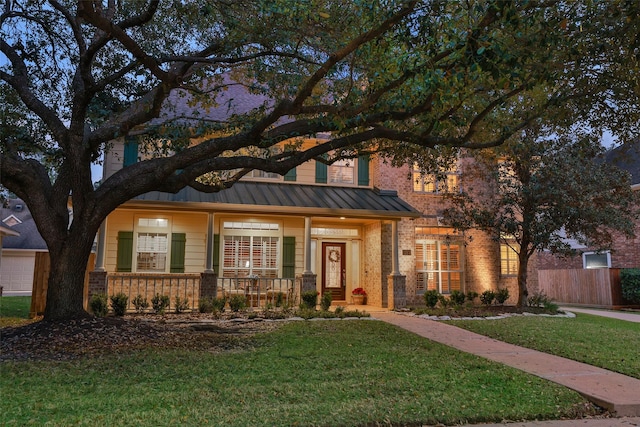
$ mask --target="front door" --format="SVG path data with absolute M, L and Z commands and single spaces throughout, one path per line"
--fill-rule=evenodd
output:
M 346 264 L 345 260 L 346 248 L 346 243 L 329 243 L 323 242 L 322 245 L 323 260 L 322 265 L 322 293 L 328 292 L 331 293 L 333 301 L 345 301 L 346 275 Z

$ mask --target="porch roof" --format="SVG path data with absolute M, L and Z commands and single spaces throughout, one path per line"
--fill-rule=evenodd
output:
M 215 193 L 202 193 L 188 186 L 175 194 L 155 191 L 143 194 L 126 203 L 127 206 L 146 206 L 191 208 L 195 210 L 232 211 L 240 211 L 250 213 L 290 214 L 324 216 L 344 216 L 366 218 L 387 218 L 420 217 L 420 213 L 397 195 L 395 191 L 353 187 L 338 187 L 294 184 L 286 183 L 254 182 L 247 181 L 234 184 L 231 188 Z

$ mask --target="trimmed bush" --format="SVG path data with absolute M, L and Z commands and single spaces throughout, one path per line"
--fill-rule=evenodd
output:
M 89 305 L 93 314 L 97 317 L 105 317 L 108 312 L 108 299 L 106 294 L 94 294 L 91 298 Z
M 631 302 L 636 304 L 640 304 L 640 269 L 637 268 L 633 269 L 622 269 L 620 273 L 621 284 L 622 290 L 622 296 Z
M 113 311 L 116 316 L 122 316 L 126 313 L 128 298 L 127 294 L 121 293 L 110 296 L 111 306 Z
M 450 301 L 455 305 L 459 305 L 457 306 L 464 304 L 464 302 L 466 298 L 464 294 L 458 290 L 453 290 L 450 295 Z
M 503 288 L 498 290 L 495 294 L 495 299 L 497 303 L 502 305 L 509 297 L 509 291 L 507 288 Z
M 495 295 L 494 291 L 490 290 L 486 290 L 480 295 L 480 299 L 483 305 L 491 305 L 494 299 L 495 299 Z
M 472 302 L 480 295 L 476 292 L 474 291 L 470 291 L 466 293 L 466 299 L 471 302 Z
M 315 309 L 315 308 L 317 304 L 317 297 L 319 293 L 316 291 L 306 291 L 301 293 L 301 299 L 302 301 L 301 306 L 308 309 Z
M 132 303 L 137 313 L 141 313 L 145 311 L 149 306 L 149 303 L 147 299 L 142 297 L 142 295 L 138 294 L 132 301 Z
M 176 296 L 175 301 L 175 311 L 178 315 L 179 314 L 189 309 L 189 302 L 188 298 L 182 298 L 178 296 Z
M 154 313 L 159 314 L 163 314 L 170 303 L 170 299 L 168 295 L 163 295 L 157 294 L 152 298 L 151 302 Z
M 245 309 L 247 307 L 247 303 L 245 295 L 239 294 L 233 294 L 229 299 L 229 306 L 232 312 L 238 312 L 241 310 Z
M 439 293 L 435 290 L 427 290 L 424 295 L 425 302 L 428 308 L 434 308 L 437 304 L 439 300 Z
M 332 301 L 332 296 L 330 292 L 325 292 L 322 296 L 320 306 L 321 304 L 321 309 L 324 311 L 328 311 L 331 305 Z

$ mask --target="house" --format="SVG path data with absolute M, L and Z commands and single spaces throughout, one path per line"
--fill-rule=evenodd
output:
M 207 296 L 243 294 L 254 306 L 297 299 L 304 290 L 331 294 L 335 304 L 350 304 L 352 289 L 365 288 L 368 306 L 394 308 L 421 303 L 426 289 L 435 289 L 444 294 L 509 287 L 515 303 L 517 285 L 513 251 L 507 251 L 485 234 L 478 232 L 462 234 L 442 225 L 439 217 L 444 205 L 440 184 L 422 175 L 411 166 L 393 167 L 375 155 L 328 164 L 312 161 L 301 165 L 283 176 L 255 171 L 230 188 L 210 195 L 187 187 L 176 194 L 150 192 L 128 201 L 111 213 L 103 223 L 98 241 L 96 268 L 90 279 L 90 293 L 127 293 L 131 299 L 138 295 L 148 299 L 159 293 L 187 300 L 195 307 L 200 297 Z M 136 133 L 144 136 L 143 128 L 113 142 L 104 162 L 105 179 L 124 165 L 144 160 L 145 154 L 138 146 Z M 242 113 L 265 100 L 232 87 L 217 103 L 223 107 L 207 112 L 215 120 L 231 113 Z M 190 107 L 184 100 L 174 103 L 171 114 L 188 116 Z M 464 184 L 464 170 L 450 174 L 447 181 L 451 185 Z M 313 144 L 329 135 L 314 135 L 306 138 L 302 144 Z
M 9 199 L 5 207 L 0 208 L 0 225 L 6 230 L 5 237 L 1 239 L 2 247 L 2 260 L 0 264 L 0 285 L 5 293 L 30 295 L 32 291 L 36 253 L 48 251 L 46 244 L 40 235 L 27 205 L 21 199 Z

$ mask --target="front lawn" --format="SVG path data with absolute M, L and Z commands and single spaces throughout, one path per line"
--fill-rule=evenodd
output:
M 250 337 L 251 345 L 238 347 L 230 351 L 191 350 L 177 349 L 124 351 L 98 357 L 82 357 L 73 361 L 1 362 L 0 389 L 4 390 L 0 405 L 4 425 L 214 425 L 237 426 L 259 425 L 282 426 L 408 425 L 498 422 L 503 420 L 552 419 L 575 416 L 589 406 L 581 396 L 570 390 L 508 367 L 437 344 L 383 322 L 370 320 L 289 321 L 274 331 Z
M 552 318 L 532 316 L 522 317 L 511 317 L 506 319 L 474 321 L 456 320 L 447 323 L 502 341 L 579 361 L 640 379 L 640 323 L 631 322 L 579 313 L 576 318 Z
M 0 298 L 0 327 L 19 324 L 26 323 L 29 318 L 29 314 L 31 301 L 31 296 L 4 296 Z

